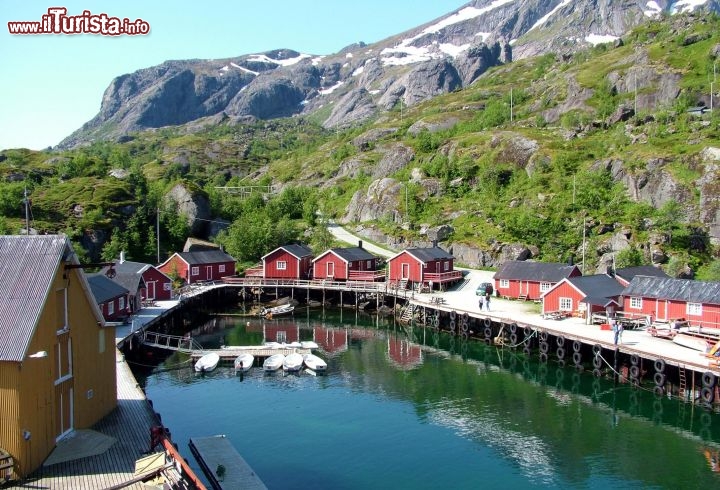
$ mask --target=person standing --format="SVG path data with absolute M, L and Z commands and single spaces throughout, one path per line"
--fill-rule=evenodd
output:
M 491 296 L 490 292 L 487 292 L 486 290 L 485 297 L 485 306 L 487 311 L 489 312 L 490 310 L 490 302 Z
M 485 300 L 484 296 L 480 296 L 479 301 L 479 305 L 478 305 L 480 310 L 482 311 L 484 310 Z
M 618 324 L 614 318 L 610 318 L 609 321 L 612 330 L 614 334 L 614 345 L 618 345 L 619 337 L 620 333 L 618 328 Z

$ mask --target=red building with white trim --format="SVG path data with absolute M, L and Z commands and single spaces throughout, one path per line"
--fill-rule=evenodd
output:
M 617 308 L 621 302 L 621 297 L 624 287 L 614 278 L 605 274 L 564 278 L 542 296 L 542 311 L 543 315 L 555 313 L 565 313 L 569 315 L 590 319 L 592 314 L 598 312 L 606 312 L 608 307 Z
M 503 263 L 493 277 L 496 292 L 498 296 L 515 299 L 532 300 L 537 300 L 562 279 L 567 278 L 581 276 L 581 271 L 577 266 L 564 263 L 550 263 L 526 261 L 508 261 Z
M 435 246 L 428 248 L 413 248 L 405 250 L 388 259 L 388 280 L 401 287 L 422 285 L 435 289 L 444 289 L 446 285 L 462 280 L 462 272 L 454 270 L 454 257 L 441 248 Z
M 92 293 L 106 321 L 124 321 L 131 314 L 129 291 L 124 287 L 110 279 L 103 274 L 91 274 L 86 276 Z
M 303 245 L 297 244 L 292 244 L 279 247 L 261 258 L 262 262 L 261 268 L 254 268 L 254 273 L 250 270 L 246 271 L 246 276 L 256 276 L 263 277 L 267 279 L 309 279 L 311 275 L 313 254 L 309 248 Z
M 313 279 L 320 279 L 354 281 L 379 281 L 384 280 L 385 275 L 384 271 L 377 271 L 378 262 L 378 258 L 370 253 L 362 247 L 351 247 L 347 248 L 332 248 L 312 260 L 313 268 Z
M 649 315 L 652 321 L 669 321 L 683 318 L 687 320 L 691 326 L 720 328 L 720 282 L 716 282 L 646 276 L 635 276 L 623 292 L 623 310 L 626 315 Z
M 177 252 L 156 268 L 169 277 L 178 277 L 184 280 L 185 284 L 191 284 L 200 282 L 217 280 L 227 276 L 231 276 L 235 274 L 235 259 L 223 251 L 219 250 L 210 250 L 190 252 Z

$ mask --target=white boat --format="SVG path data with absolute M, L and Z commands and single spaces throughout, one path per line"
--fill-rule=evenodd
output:
M 673 342 L 679 345 L 699 351 L 705 354 L 709 352 L 713 347 L 715 343 L 709 339 L 685 333 L 680 333 L 675 335 L 672 339 Z
M 200 372 L 208 372 L 214 370 L 219 362 L 220 358 L 217 353 L 208 353 L 200 357 L 196 363 L 194 367 L 195 371 Z
M 316 372 L 322 372 L 326 371 L 327 367 L 327 363 L 322 359 L 316 355 L 312 354 L 306 354 L 303 359 L 306 367 Z
M 266 317 L 264 318 L 270 319 L 276 316 L 292 313 L 294 310 L 295 306 L 290 304 L 287 304 L 274 307 L 265 307 L 260 310 L 260 315 Z
M 288 348 L 296 349 L 298 348 L 302 348 L 302 344 L 300 342 L 294 341 L 294 342 L 287 343 L 285 347 Z
M 302 341 L 301 343 L 301 347 L 305 349 L 318 349 L 319 347 L 317 343 L 313 341 Z
M 264 371 L 269 372 L 275 371 L 279 369 L 283 366 L 283 362 L 285 358 L 285 354 L 275 354 L 266 358 L 263 363 L 263 367 Z
M 300 370 L 303 365 L 303 356 L 295 352 L 287 355 L 283 361 L 283 370 L 287 372 L 296 372 Z
M 249 353 L 243 353 L 236 357 L 234 364 L 234 369 L 237 371 L 241 371 L 245 372 L 249 371 L 252 367 L 254 363 L 254 356 Z

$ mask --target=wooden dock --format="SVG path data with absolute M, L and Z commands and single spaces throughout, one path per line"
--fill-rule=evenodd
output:
M 230 441 L 223 435 L 208 437 L 196 437 L 190 438 L 189 446 L 199 464 L 214 488 L 219 490 L 226 489 L 268 489 L 234 447 Z

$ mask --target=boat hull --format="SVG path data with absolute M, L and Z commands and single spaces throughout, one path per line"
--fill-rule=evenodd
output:
M 194 368 L 196 372 L 210 372 L 216 368 L 220 358 L 218 354 L 214 353 L 209 353 L 202 356 L 195 364 Z

